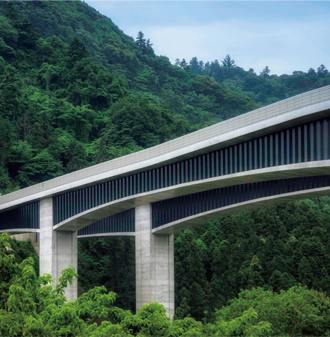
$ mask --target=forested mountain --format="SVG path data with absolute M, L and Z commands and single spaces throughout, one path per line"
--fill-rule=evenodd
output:
M 126 36 L 109 20 L 82 2 L 23 1 L 14 3 L 0 2 L 0 94 L 2 98 L 0 114 L 1 136 L 0 191 L 7 192 L 125 154 L 158 144 L 204 126 L 255 108 L 256 104 L 250 99 L 229 90 L 206 76 L 196 76 L 171 64 L 167 58 L 155 56 L 149 41 L 145 41 L 142 33 L 136 43 Z
M 171 64 L 167 57 L 155 55 L 151 42 L 138 32 L 136 41 L 125 35 L 112 21 L 81 1 L 1 1 L 0 9 L 0 193 L 6 193 L 107 160 L 152 146 L 206 126 L 310 89 L 330 84 L 330 75 L 324 66 L 306 73 L 298 71 L 290 75 L 270 75 L 267 67 L 259 76 L 251 69 L 247 71 L 236 65 L 229 55 L 220 62 L 203 63 L 195 58 L 188 63 L 184 60 Z M 330 201 L 328 197 L 276 206 L 255 212 L 239 214 L 180 233 L 175 240 L 175 266 L 177 317 L 190 315 L 198 319 L 214 320 L 214 312 L 239 294 L 240 290 L 260 286 L 276 292 L 300 283 L 314 289 L 330 293 L 329 283 L 330 253 L 329 249 Z M 81 291 L 86 291 L 97 285 L 105 285 L 108 289 L 118 292 L 117 304 L 124 308 L 134 310 L 134 242 L 129 238 L 87 239 L 79 242 L 79 283 Z
M 322 64 L 316 69 L 310 68 L 307 72 L 299 71 L 294 71 L 292 75 L 282 74 L 284 75 L 270 75 L 271 71 L 267 65 L 258 76 L 252 68 L 247 71 L 236 65 L 234 60 L 228 54 L 221 62 L 217 60 L 210 62 L 198 61 L 197 57 L 192 58 L 188 64 L 184 59 L 182 60 L 177 59 L 175 63 L 177 66 L 190 71 L 194 74 L 201 75 L 206 75 L 214 79 L 217 83 L 222 83 L 225 87 L 249 97 L 259 104 L 266 105 L 290 97 L 309 90 L 330 84 L 330 74 L 326 67 Z
M 236 66 L 230 56 L 224 57 L 221 67 L 217 61 L 204 64 L 195 58 L 188 65 L 184 60 L 173 66 L 165 56 L 156 56 L 149 41 L 139 32 L 135 41 L 123 33 L 113 22 L 81 1 L 22 1 L 10 2 L 2 1 L 0 5 L 0 94 L 2 98 L 0 114 L 1 130 L 0 191 L 7 192 L 122 155 L 161 143 L 200 128 L 259 107 L 248 95 L 263 105 L 328 83 L 330 76 L 324 65 L 316 73 L 310 70 L 309 74 L 270 76 L 266 70 L 260 76 Z

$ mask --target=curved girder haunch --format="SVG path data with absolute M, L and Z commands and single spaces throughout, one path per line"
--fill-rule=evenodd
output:
M 330 159 L 330 119 L 325 118 L 300 125 L 234 145 L 220 150 L 214 151 L 182 161 L 143 172 L 109 181 L 54 197 L 54 226 L 76 215 L 108 203 L 136 195 L 175 186 L 179 186 L 186 183 L 199 181 L 215 177 L 227 176 L 231 174 L 291 164 L 325 160 Z
M 272 181 L 277 179 L 327 175 L 330 171 L 330 160 L 320 161 L 286 165 L 243 172 L 236 173 L 224 176 L 210 178 L 169 187 L 158 190 L 142 193 L 113 201 L 88 210 L 72 217 L 54 226 L 54 230 L 64 230 L 73 231 L 80 230 L 103 219 L 142 205 L 189 195 L 196 193 L 225 187 L 259 182 Z
M 134 235 L 135 229 L 135 208 L 107 217 L 95 222 L 90 225 L 83 228 L 78 231 L 78 237 L 101 236 L 118 235 L 123 236 Z
M 310 197 L 322 196 L 330 194 L 330 175 L 318 176 L 286 179 L 258 182 L 239 185 L 231 186 L 183 196 L 154 203 L 152 203 L 152 232 L 155 234 L 171 234 L 176 233 L 186 228 L 220 217 L 248 210 L 255 210 L 261 207 L 280 203 L 285 201 L 303 199 Z M 131 232 L 127 231 L 127 223 L 135 223 L 135 214 L 134 209 L 129 210 L 104 219 L 82 229 L 78 232 L 79 238 L 88 237 L 122 235 L 123 236 L 134 235 L 133 230 Z
M 152 225 L 154 234 L 172 234 L 195 225 L 211 220 L 243 211 L 248 211 L 290 200 L 299 200 L 311 197 L 330 195 L 330 174 L 325 176 L 294 178 L 268 181 L 238 185 L 212 190 L 158 202 L 152 204 Z
M 261 207 L 268 206 L 291 200 L 300 200 L 312 197 L 330 195 L 330 175 L 315 176 L 264 181 L 231 186 L 215 189 L 174 198 L 152 203 L 152 232 L 155 234 L 172 234 L 210 220 L 240 212 L 255 210 Z M 107 217 L 88 226 L 78 231 L 78 238 L 106 236 L 135 236 L 135 209 L 129 209 L 129 210 Z M 40 229 L 30 228 L 10 228 L 9 232 L 21 233 L 28 232 L 38 232 Z

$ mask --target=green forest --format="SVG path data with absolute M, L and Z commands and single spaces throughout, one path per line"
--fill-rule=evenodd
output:
M 220 55 L 219 60 L 176 60 L 173 65 L 166 56 L 155 55 L 151 41 L 140 32 L 133 38 L 126 35 L 110 20 L 82 1 L 1 1 L 0 9 L 0 192 L 4 194 L 111 159 L 147 148 L 288 97 L 330 84 L 330 73 L 323 64 L 304 72 L 298 70 L 289 75 L 272 75 L 267 65 L 260 74 L 239 67 L 230 55 Z M 80 296 L 75 303 L 65 303 L 63 288 L 77 275 L 75 270 L 65 270 L 58 286 L 54 289 L 46 285 L 51 280 L 45 276 L 38 277 L 38 259 L 29 243 L 21 243 L 2 235 L 0 241 L 0 286 L 2 294 L 0 301 L 0 336 L 23 336 L 264 336 L 330 336 L 330 230 L 330 197 L 288 203 L 238 214 L 183 231 L 175 236 L 175 274 L 176 314 L 173 323 L 168 319 L 162 306 L 154 302 L 135 313 L 135 281 L 134 238 L 112 238 L 84 239 L 79 242 L 78 279 Z

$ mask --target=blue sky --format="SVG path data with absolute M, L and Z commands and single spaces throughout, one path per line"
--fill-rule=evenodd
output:
M 247 69 L 252 68 L 258 73 L 267 65 L 271 70 L 271 74 L 290 74 L 295 70 L 307 71 L 311 67 L 316 69 L 322 63 L 330 70 L 330 2 L 275 1 L 174 1 L 96 1 L 88 0 L 87 3 L 112 20 L 126 34 L 135 38 L 140 29 L 153 44 L 156 54 L 167 56 L 173 63 L 176 58 L 189 60 L 195 56 L 202 61 L 222 60 L 228 53 L 235 60 L 237 65 Z

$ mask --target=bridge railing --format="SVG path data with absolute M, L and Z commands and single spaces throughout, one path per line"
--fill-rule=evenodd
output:
M 307 106 L 325 101 L 330 99 L 330 86 L 325 86 L 275 103 L 252 111 L 183 136 L 156 146 L 93 166 L 68 174 L 29 187 L 0 197 L 0 205 L 18 199 L 41 192 L 66 184 L 122 167 L 133 164 L 171 152 L 195 143 L 197 143 L 255 123 Z

